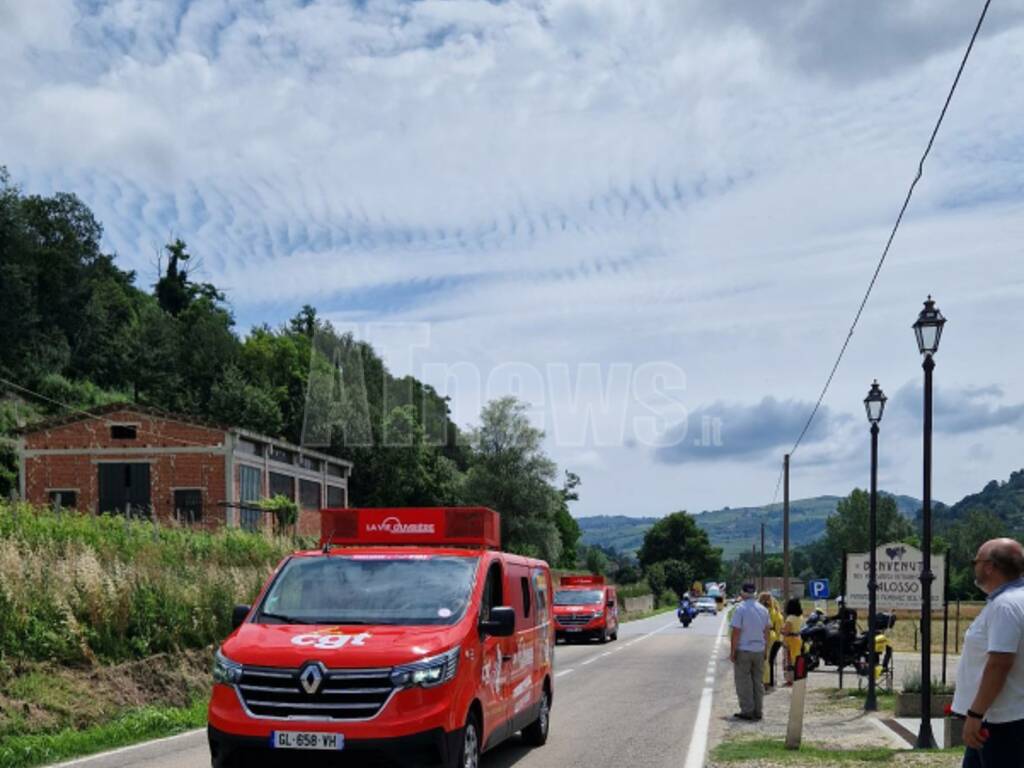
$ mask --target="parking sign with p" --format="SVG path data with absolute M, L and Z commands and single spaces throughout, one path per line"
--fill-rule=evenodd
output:
M 821 599 L 827 599 L 830 597 L 829 584 L 829 579 L 815 579 L 808 582 L 808 586 L 810 593 L 810 597 L 816 600 Z

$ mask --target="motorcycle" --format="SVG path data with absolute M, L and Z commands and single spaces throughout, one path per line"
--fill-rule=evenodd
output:
M 813 670 L 822 665 L 838 667 L 852 667 L 858 675 L 867 676 L 870 671 L 870 656 L 868 648 L 869 631 L 858 632 L 856 610 L 841 607 L 838 614 L 830 618 L 816 610 L 810 614 L 800 632 L 808 670 Z M 894 626 L 895 618 L 892 614 L 878 614 L 875 618 L 875 647 L 877 658 L 876 677 L 887 673 L 891 669 L 892 647 L 883 631 Z
M 684 627 L 688 627 L 693 620 L 697 616 L 697 611 L 692 602 L 687 600 L 681 600 L 677 609 L 677 617 Z

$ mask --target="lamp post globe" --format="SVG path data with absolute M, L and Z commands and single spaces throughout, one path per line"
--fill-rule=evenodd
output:
M 876 618 L 877 608 L 876 602 L 877 592 L 877 480 L 879 423 L 883 415 L 886 397 L 875 379 L 864 402 L 871 433 L 870 496 L 869 530 L 868 621 L 868 687 L 865 702 L 865 711 L 874 711 L 878 710 L 876 687 L 877 652 L 875 642 L 877 622 Z
M 879 385 L 876 379 L 872 385 L 864 402 L 867 417 L 869 422 L 873 424 L 880 422 L 883 415 L 885 405 L 887 398 Z
M 932 531 L 931 518 L 932 430 L 934 356 L 937 351 L 946 320 L 936 306 L 930 294 L 913 326 L 919 350 L 923 357 L 922 367 L 924 371 L 922 531 L 922 568 L 920 577 L 922 598 L 921 625 L 921 721 L 915 748 L 930 749 L 936 746 L 931 724 L 931 588 L 935 578 L 931 568 Z
M 944 324 L 946 320 L 937 307 L 930 294 L 916 321 L 913 325 L 919 350 L 922 355 L 934 355 L 938 349 Z

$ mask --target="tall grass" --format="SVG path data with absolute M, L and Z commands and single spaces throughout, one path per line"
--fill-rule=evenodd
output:
M 274 565 L 296 545 L 290 540 L 270 538 L 233 529 L 212 533 L 127 520 L 116 517 L 54 511 L 0 501 L 0 657 L 55 661 L 62 663 L 125 660 L 183 648 L 202 647 L 218 641 L 229 632 L 232 605 L 251 600 Z

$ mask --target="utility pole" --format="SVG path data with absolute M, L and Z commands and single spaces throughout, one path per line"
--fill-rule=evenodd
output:
M 766 575 L 765 570 L 765 523 L 761 522 L 761 527 L 760 572 L 761 578 L 760 587 L 760 591 L 765 591 L 765 579 Z
M 785 454 L 784 459 L 784 493 L 783 516 L 783 572 L 783 599 L 788 600 L 790 595 L 790 493 L 789 471 L 790 463 L 790 454 Z

